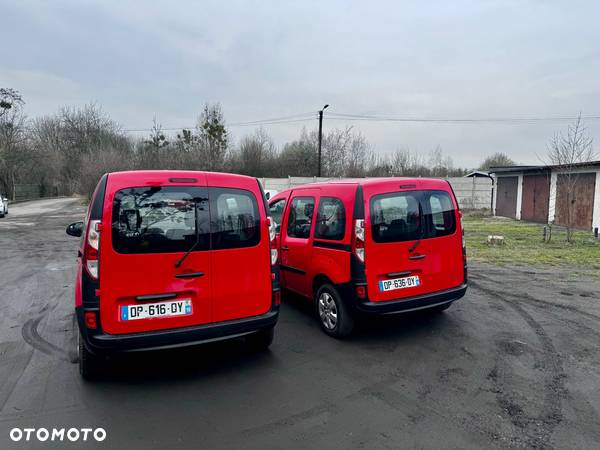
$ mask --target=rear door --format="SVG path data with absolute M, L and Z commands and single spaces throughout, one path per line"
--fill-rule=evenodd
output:
M 369 299 L 373 301 L 384 301 L 426 294 L 459 286 L 463 282 L 464 274 L 462 255 L 462 242 L 457 207 L 454 197 L 450 191 L 413 189 L 391 192 L 378 192 L 365 185 L 366 234 L 365 239 L 365 269 L 367 280 Z M 392 282 L 401 279 L 405 281 Z
M 100 309 L 102 326 L 107 333 L 116 334 L 148 331 L 206 324 L 212 321 L 211 300 L 211 270 L 209 200 L 204 173 L 195 175 L 194 184 L 178 185 L 170 183 L 167 179 L 153 181 L 151 186 L 146 179 L 136 185 L 120 176 L 113 183 L 109 175 L 101 234 L 100 253 Z M 139 314 L 133 313 L 129 305 L 135 305 Z M 189 249 L 193 249 L 183 261 L 182 258 Z
M 307 273 L 309 269 L 312 248 L 315 208 L 319 198 L 319 189 L 302 189 L 292 191 L 282 225 L 281 238 L 281 261 L 280 268 L 284 277 L 284 287 L 306 296 L 311 296 L 312 290 Z
M 236 188 L 215 186 L 221 176 L 217 174 L 208 174 L 212 230 L 212 272 L 213 322 L 219 322 L 264 314 L 271 308 L 272 298 L 270 248 L 267 219 L 264 202 L 256 180 L 247 178 L 240 179 L 240 184 L 223 181 L 222 186 L 236 184 Z

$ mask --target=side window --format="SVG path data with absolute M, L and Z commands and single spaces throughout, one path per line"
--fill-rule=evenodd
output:
M 331 197 L 321 197 L 318 209 L 314 235 L 315 238 L 335 240 L 341 240 L 344 238 L 346 221 L 345 220 L 345 211 L 343 203 L 340 199 Z
M 273 203 L 269 208 L 269 212 L 272 219 L 275 223 L 276 227 L 276 231 L 279 232 L 282 221 L 283 214 L 285 207 L 286 202 L 284 198 Z
M 426 215 L 430 215 L 431 233 L 432 237 L 437 237 L 452 234 L 455 230 L 456 225 L 455 220 L 455 213 L 452 201 L 449 195 L 444 192 L 441 191 L 437 192 L 433 192 L 429 194 L 429 202 L 430 212 Z
M 312 222 L 314 210 L 314 198 L 310 197 L 295 197 L 292 201 L 287 224 L 287 234 L 291 237 L 302 238 L 306 239 L 309 238 Z
M 209 188 L 211 207 L 211 220 L 212 248 L 216 250 L 254 246 L 260 242 L 260 217 L 256 198 L 251 192 L 239 189 L 223 188 L 215 188 Z

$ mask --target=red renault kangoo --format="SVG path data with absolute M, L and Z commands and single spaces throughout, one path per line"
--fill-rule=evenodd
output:
M 104 357 L 111 353 L 175 347 L 244 336 L 254 346 L 265 349 L 272 342 L 274 327 L 278 318 L 280 298 L 276 265 L 275 230 L 269 218 L 265 196 L 257 179 L 238 175 L 189 171 L 133 171 L 106 174 L 101 179 L 94 193 L 84 222 L 72 223 L 67 229 L 68 234 L 82 237 L 78 258 L 78 269 L 75 287 L 75 308 L 79 326 L 79 365 L 82 376 L 89 379 L 99 375 L 105 363 Z
M 443 311 L 465 294 L 467 287 L 467 266 L 460 211 L 449 182 L 437 179 L 374 178 L 355 180 L 344 180 L 306 185 L 280 192 L 270 199 L 270 214 L 276 225 L 276 241 L 280 251 L 281 287 L 313 300 L 323 330 L 329 335 L 340 337 L 350 334 L 356 318 L 366 314 L 391 314 L 424 309 Z

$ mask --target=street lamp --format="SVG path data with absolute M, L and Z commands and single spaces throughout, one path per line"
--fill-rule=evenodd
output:
M 321 165 L 322 143 L 322 131 L 323 113 L 325 109 L 329 107 L 329 103 L 323 106 L 323 107 L 319 112 L 319 122 L 318 145 L 318 167 L 317 176 L 321 178 Z

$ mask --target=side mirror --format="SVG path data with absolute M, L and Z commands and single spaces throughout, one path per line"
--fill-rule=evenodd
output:
M 83 233 L 84 225 L 85 224 L 81 221 L 79 222 L 71 223 L 71 224 L 67 226 L 66 231 L 67 234 L 71 236 L 77 237 L 81 237 Z
M 8 198 L 7 197 L 3 197 L 2 199 L 4 202 L 8 202 Z

